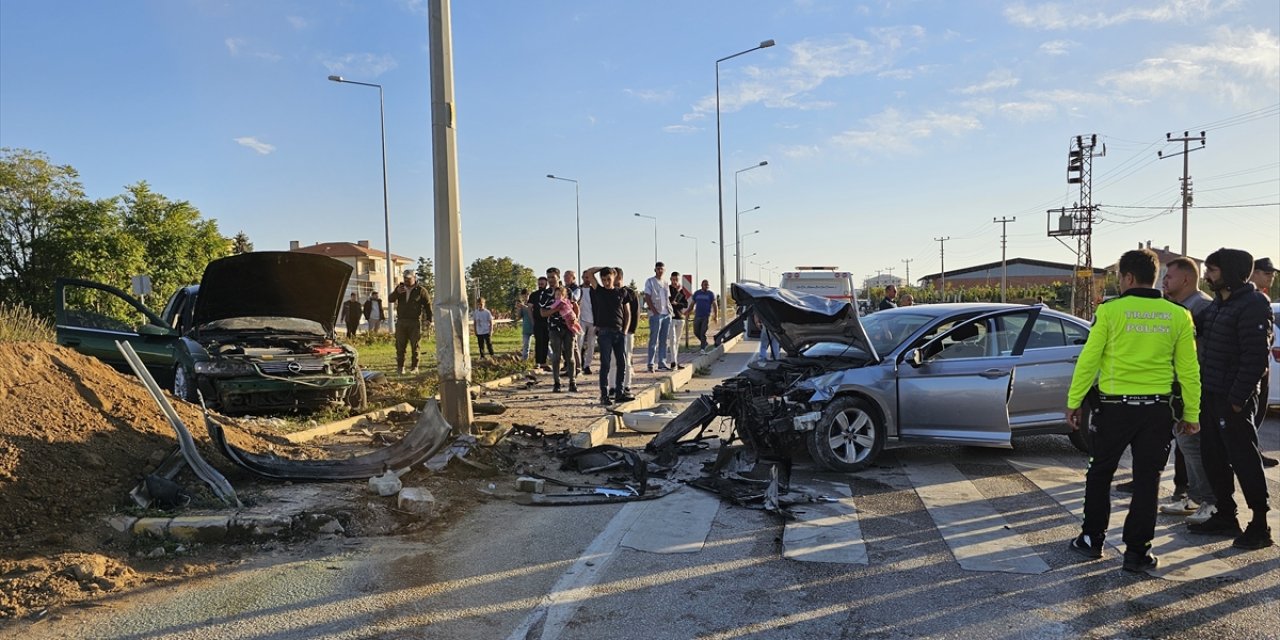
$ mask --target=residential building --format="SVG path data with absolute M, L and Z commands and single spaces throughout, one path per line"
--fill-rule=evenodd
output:
M 385 252 L 371 247 L 369 240 L 361 240 L 355 243 L 347 242 L 326 242 L 302 247 L 299 241 L 290 241 L 289 250 L 329 256 L 352 266 L 354 270 L 344 298 L 354 291 L 363 302 L 374 291 L 378 291 L 384 301 L 388 296 Z M 406 257 L 392 254 L 392 284 L 400 282 L 400 275 L 404 269 L 416 267 L 416 261 Z

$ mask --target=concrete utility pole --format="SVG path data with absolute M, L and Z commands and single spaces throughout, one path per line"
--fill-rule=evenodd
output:
M 1006 302 L 1007 274 L 1006 254 L 1007 238 L 1007 223 L 1016 221 L 1016 216 L 1012 218 L 1007 218 L 1003 217 L 999 219 L 993 218 L 993 223 L 998 223 L 1002 224 L 1001 244 L 1002 254 L 1001 267 L 1002 265 L 1001 290 L 1001 303 Z
M 939 289 L 943 296 L 943 300 L 945 301 L 945 242 L 951 239 L 949 236 L 947 237 L 936 238 L 932 239 L 940 243 L 940 285 Z
M 1189 163 L 1188 156 L 1191 151 L 1203 149 L 1205 144 L 1205 132 L 1201 131 L 1199 136 L 1189 136 L 1188 132 L 1184 131 L 1184 136 L 1180 138 L 1172 138 L 1170 133 L 1165 134 L 1168 142 L 1182 142 L 1184 147 L 1183 152 L 1166 155 L 1161 151 L 1157 152 L 1158 158 L 1163 159 L 1173 157 L 1182 156 L 1184 160 L 1181 182 L 1182 208 L 1182 234 L 1181 255 L 1185 257 L 1188 253 L 1187 241 L 1188 233 L 1188 209 L 1192 202 L 1192 187 L 1189 172 Z M 1189 147 L 1189 142 L 1200 142 L 1201 146 L 1193 149 Z
M 469 392 L 470 373 L 468 307 L 462 251 L 453 80 L 450 0 L 428 0 L 429 19 L 432 153 L 433 164 L 435 221 L 435 262 L 437 281 L 434 298 L 434 312 L 437 339 L 436 348 L 440 381 L 441 410 L 445 419 L 456 432 L 471 432 L 473 415 Z
M 901 262 L 903 262 L 905 266 L 906 272 L 906 283 L 909 287 L 911 283 L 910 274 L 910 264 L 914 259 L 902 259 Z

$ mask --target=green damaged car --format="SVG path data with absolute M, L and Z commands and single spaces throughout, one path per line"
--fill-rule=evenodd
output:
M 366 389 L 356 350 L 335 340 L 335 323 L 352 267 L 331 257 L 293 252 L 253 252 L 215 260 L 207 266 L 200 283 L 177 290 L 159 315 L 118 288 L 85 280 L 62 278 L 56 281 L 56 331 L 59 344 L 96 357 L 124 372 L 129 370 L 114 342 L 130 341 L 154 377 L 181 399 L 195 402 L 198 390 L 208 405 L 224 413 L 272 413 L 314 410 L 341 403 L 360 411 L 366 402 Z

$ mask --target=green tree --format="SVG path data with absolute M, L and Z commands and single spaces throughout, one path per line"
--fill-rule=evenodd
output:
M 254 246 L 245 232 L 241 230 L 229 240 L 231 244 L 231 254 L 238 255 L 253 252 Z
M 430 294 L 434 297 L 435 279 L 433 267 L 433 263 L 431 259 L 419 256 L 417 266 L 417 273 L 419 282 L 424 285 Z
M 142 243 L 147 260 L 146 271 L 151 276 L 154 294 L 165 299 L 180 287 L 189 284 L 199 282 L 205 267 L 211 260 L 229 255 L 232 245 L 220 234 L 215 221 L 202 219 L 199 211 L 187 201 L 172 201 L 160 194 L 153 192 L 144 180 L 128 187 L 126 193 L 121 196 L 123 229 Z
M 60 265 L 41 255 L 42 240 L 55 223 L 55 219 L 68 207 L 83 200 L 84 194 L 77 171 L 69 165 L 55 165 L 44 153 L 23 149 L 0 148 L 0 300 L 25 304 L 38 314 L 45 315 L 51 311 L 52 278 L 59 274 Z
M 475 260 L 468 268 L 466 273 L 473 296 L 478 289 L 478 296 L 486 298 L 490 309 L 508 309 L 522 287 L 532 289 L 536 286 L 536 280 L 532 269 L 514 261 L 509 257 L 498 257 L 491 256 Z

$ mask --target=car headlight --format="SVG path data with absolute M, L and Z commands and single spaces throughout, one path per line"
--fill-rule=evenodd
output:
M 196 374 L 210 376 L 231 376 L 252 375 L 257 372 L 256 368 L 251 363 L 231 360 L 214 360 L 195 363 L 194 370 Z

